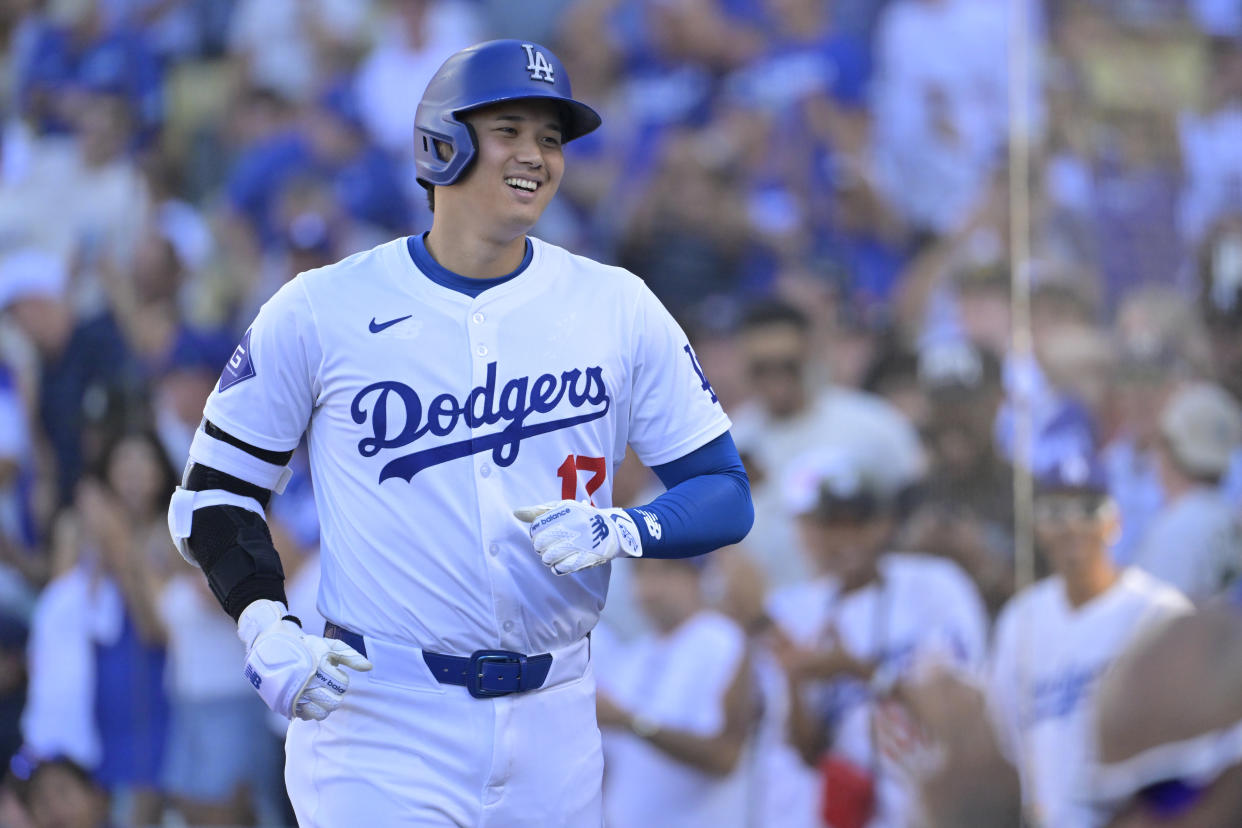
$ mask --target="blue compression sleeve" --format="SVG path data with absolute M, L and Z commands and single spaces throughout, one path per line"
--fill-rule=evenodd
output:
M 643 556 L 655 558 L 684 558 L 703 554 L 718 548 L 739 542 L 750 531 L 754 516 L 749 481 L 730 434 L 726 432 L 698 449 L 674 461 L 652 468 L 668 490 L 644 506 L 625 510 L 634 520 L 641 536 Z

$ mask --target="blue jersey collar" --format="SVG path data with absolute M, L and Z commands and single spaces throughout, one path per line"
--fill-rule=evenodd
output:
M 427 233 L 413 235 L 408 238 L 407 245 L 411 258 L 418 269 L 431 280 L 439 285 L 474 298 L 486 290 L 504 283 L 520 275 L 529 265 L 533 257 L 533 246 L 529 238 L 525 238 L 525 254 L 519 266 L 511 272 L 499 277 L 487 279 L 469 278 L 448 270 L 436 261 L 427 249 L 425 240 Z

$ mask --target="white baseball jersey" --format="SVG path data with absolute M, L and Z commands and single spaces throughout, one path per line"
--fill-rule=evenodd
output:
M 532 260 L 520 274 L 472 298 L 431 280 L 416 267 L 402 238 L 294 278 L 264 304 L 206 405 L 206 419 L 242 440 L 268 450 L 292 450 L 306 431 L 321 533 L 322 575 L 318 607 L 326 618 L 366 635 L 450 654 L 497 647 L 534 654 L 570 645 L 591 630 L 606 597 L 608 567 L 555 577 L 533 552 L 527 526 L 513 517 L 512 509 L 568 497 L 610 507 L 614 472 L 629 443 L 648 466 L 675 460 L 724 433 L 730 425 L 679 326 L 637 277 L 532 238 Z
M 984 606 L 972 582 L 957 565 L 945 559 L 922 555 L 889 553 L 880 558 L 881 580 L 841 596 L 831 578 L 777 592 L 768 605 L 773 618 L 796 642 L 805 647 L 821 647 L 828 627 L 835 627 L 842 645 L 857 659 L 879 663 L 886 673 L 905 676 L 933 661 L 972 670 L 982 668 L 986 652 L 987 620 Z M 865 770 L 878 770 L 876 812 L 870 824 L 874 828 L 897 828 L 911 823 L 914 793 L 905 776 L 877 755 L 872 734 L 872 717 L 875 711 L 867 685 L 851 678 L 828 682 L 806 700 L 819 714 L 826 714 L 833 731 L 832 750 Z
M 1139 570 L 1127 569 L 1108 591 L 1075 609 L 1067 602 L 1063 580 L 1056 575 L 1030 587 L 1011 600 L 998 619 L 987 694 L 1002 748 L 1018 770 L 1028 810 L 1036 815 L 1038 825 L 1072 828 L 1093 825 L 1091 809 L 1082 803 L 1084 773 L 1091 755 L 1090 718 L 1099 677 L 1147 624 L 1190 609 L 1190 604 L 1180 593 Z

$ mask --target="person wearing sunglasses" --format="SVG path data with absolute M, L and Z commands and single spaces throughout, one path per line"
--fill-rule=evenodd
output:
M 746 307 L 738 326 L 738 347 L 752 396 L 730 412 L 734 435 L 751 480 L 756 518 L 746 546 L 773 588 L 791 587 L 814 577 L 804 557 L 797 554 L 797 529 L 783 502 L 782 483 L 800 457 L 816 446 L 847 448 L 859 447 L 881 458 L 874 473 L 895 491 L 905 489 L 922 477 L 927 463 L 914 426 L 895 406 L 879 396 L 830 382 L 821 376 L 824 355 L 816 351 L 815 317 L 784 300 L 765 300 Z
M 1087 778 L 1089 793 L 1096 805 L 1100 824 L 1113 828 L 1207 828 L 1242 825 L 1242 584 L 1239 580 L 1223 598 L 1190 615 L 1175 620 L 1139 641 L 1101 681 L 1096 730 L 1098 747 L 1095 762 Z
M 1054 573 L 1017 594 L 1001 612 L 995 631 L 987 695 L 1001 751 L 1017 770 L 1022 790 L 1023 808 L 1030 825 L 1052 828 L 1076 828 L 1097 824 L 1080 782 L 1091 758 L 1091 709 L 1101 676 L 1145 628 L 1191 610 L 1191 603 L 1177 590 L 1136 569 L 1118 569 L 1109 551 L 1118 531 L 1117 509 L 1108 496 L 1104 471 L 1094 457 L 1071 456 L 1037 476 L 1033 515 L 1037 546 Z

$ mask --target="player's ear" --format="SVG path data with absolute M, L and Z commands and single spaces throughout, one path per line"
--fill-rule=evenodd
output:
M 448 162 L 452 157 L 453 151 L 450 145 L 445 142 L 435 139 L 431 139 L 437 156 L 441 161 Z

